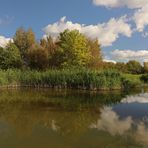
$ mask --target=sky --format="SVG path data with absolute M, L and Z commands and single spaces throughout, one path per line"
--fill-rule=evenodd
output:
M 105 61 L 113 61 L 126 62 L 130 60 L 137 60 L 141 62 L 148 61 L 148 0 L 12 0 L 0 0 L 0 46 L 4 47 L 13 37 L 15 33 L 16 29 L 22 26 L 27 29 L 31 27 L 35 33 L 37 40 L 43 37 L 50 35 L 56 38 L 58 34 L 66 29 L 70 29 L 71 30 L 76 29 L 87 36 L 92 39 L 98 39 L 98 40 L 102 47 L 103 55 Z

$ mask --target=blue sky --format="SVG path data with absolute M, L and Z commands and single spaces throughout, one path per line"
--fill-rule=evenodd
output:
M 0 8 L 0 41 L 8 38 L 12 38 L 15 33 L 16 29 L 21 26 L 24 26 L 25 28 L 32 27 L 38 39 L 39 39 L 44 35 L 48 35 L 50 34 L 55 36 L 56 33 L 58 33 L 57 30 L 62 31 L 62 29 L 66 27 L 70 29 L 74 27 L 90 37 L 101 39 L 104 56 L 107 60 L 126 61 L 135 58 L 140 61 L 148 61 L 148 21 L 139 21 L 141 17 L 146 18 L 148 17 L 148 13 L 146 3 L 147 0 L 144 0 L 138 3 L 135 3 L 136 0 L 131 0 L 131 4 L 126 0 L 125 0 L 124 4 L 122 0 L 116 0 L 117 2 L 115 4 L 114 0 L 106 0 L 106 2 L 103 0 L 12 0 L 0 0 L 1 3 Z M 106 32 L 111 28 L 112 32 L 108 33 Z M 91 30 L 95 32 L 90 34 Z M 85 27 L 81 25 L 85 23 Z M 107 36 L 111 36 L 109 40 Z M 66 22 L 71 22 L 71 26 L 70 24 Z M 63 20 L 60 18 L 64 17 Z M 96 33 L 95 30 L 97 26 Z M 115 28 L 116 28 L 117 26 L 117 32 Z M 124 54 L 124 57 L 121 56 Z

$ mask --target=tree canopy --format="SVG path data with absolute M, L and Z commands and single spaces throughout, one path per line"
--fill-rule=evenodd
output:
M 22 61 L 19 49 L 17 47 L 14 43 L 10 43 L 5 47 L 7 48 L 0 48 L 0 67 L 1 69 L 16 68 L 20 68 L 22 65 Z
M 60 33 L 56 39 L 51 36 L 50 35 L 41 39 L 37 42 L 35 34 L 31 28 L 26 30 L 22 27 L 17 29 L 15 34 L 13 38 L 13 43 L 11 42 L 4 48 L 0 47 L 0 68 L 2 69 L 17 68 L 21 68 L 23 65 L 23 68 L 27 68 L 40 70 L 44 70 L 48 68 L 52 69 L 67 68 L 78 68 L 101 69 L 115 69 L 121 72 L 135 74 L 148 73 L 148 64 L 146 61 L 143 66 L 137 61 L 132 60 L 126 63 L 116 62 L 118 63 L 107 62 L 103 62 L 102 52 L 101 45 L 97 39 L 91 39 L 87 37 L 83 34 L 76 30 L 66 30 Z
M 19 48 L 21 55 L 22 59 L 24 60 L 24 64 L 28 65 L 27 64 L 28 62 L 27 59 L 27 54 L 28 50 L 32 45 L 36 44 L 35 34 L 34 33 L 31 28 L 26 31 L 23 27 L 19 27 L 21 28 L 18 28 L 13 38 L 14 44 Z
M 128 72 L 134 74 L 140 74 L 142 71 L 142 66 L 138 61 L 132 60 L 130 61 L 126 64 Z

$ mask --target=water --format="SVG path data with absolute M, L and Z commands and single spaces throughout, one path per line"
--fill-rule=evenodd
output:
M 114 92 L 100 92 L 68 91 L 38 90 L 1 90 L 0 93 L 0 148 L 71 148 L 134 148 L 148 147 L 148 87 L 143 89 L 135 90 L 128 92 L 112 91 Z

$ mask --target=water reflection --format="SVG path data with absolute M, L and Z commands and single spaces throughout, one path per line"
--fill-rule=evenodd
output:
M 129 116 L 122 120 L 120 119 L 118 114 L 117 113 L 113 111 L 111 107 L 110 108 L 108 107 L 103 108 L 105 109 L 101 109 L 101 113 L 100 117 L 97 122 L 92 124 L 90 127 L 93 128 L 97 128 L 95 129 L 102 130 L 108 132 L 112 135 L 114 136 L 115 135 L 122 135 L 130 129 L 131 129 L 132 124 L 133 122 L 132 117 Z
M 81 148 L 83 144 L 84 148 L 113 147 L 148 147 L 148 111 L 148 106 L 147 101 L 148 97 L 148 93 L 141 93 L 141 90 L 131 92 L 131 94 L 122 92 L 111 92 L 106 93 L 104 92 L 100 93 L 67 91 L 58 92 L 51 90 L 6 90 L 0 92 L 0 147 L 5 148 L 9 147 L 16 148 L 36 147 L 37 148 L 47 147 L 62 148 Z M 141 115 L 137 111 L 137 106 L 141 108 Z
M 125 97 L 127 98 L 122 99 L 122 101 L 120 102 L 125 103 L 148 103 L 148 93 L 139 93 L 141 94 L 130 96 Z
M 103 131 L 112 135 L 113 136 L 118 136 L 127 137 L 133 140 L 130 141 L 135 141 L 135 143 L 138 143 L 146 147 L 148 147 L 148 112 L 146 113 L 147 115 L 135 120 L 132 116 L 125 116 L 125 117 L 121 119 L 119 114 L 115 111 L 114 110 L 114 106 L 112 107 L 105 107 L 102 109 L 101 110 L 101 114 L 99 118 L 96 123 L 92 123 L 90 127 L 92 129 L 96 129 L 99 131 Z M 148 93 L 144 93 L 146 94 L 141 94 L 133 96 L 128 96 L 120 102 L 122 102 L 122 106 L 126 105 L 126 103 L 130 103 L 132 104 L 133 102 L 144 103 L 148 103 L 147 98 L 148 100 Z M 133 105 L 135 105 L 134 103 Z M 135 111 L 136 113 L 136 110 Z

